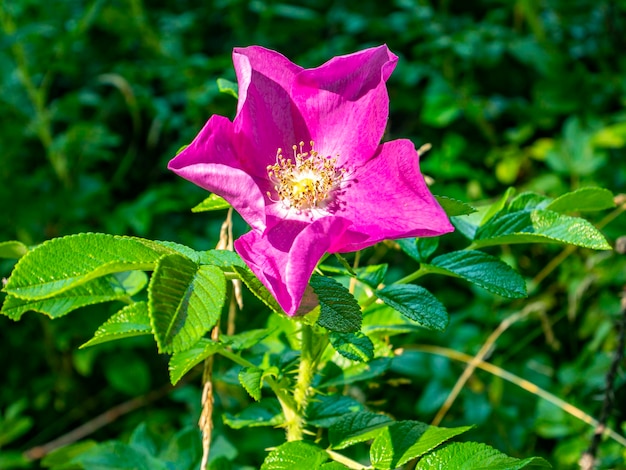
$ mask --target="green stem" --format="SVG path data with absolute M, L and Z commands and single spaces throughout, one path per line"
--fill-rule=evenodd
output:
M 316 366 L 316 358 L 313 351 L 314 347 L 314 337 L 313 328 L 305 323 L 301 323 L 301 353 L 299 369 L 293 397 L 296 406 L 294 414 L 286 421 L 287 429 L 287 441 L 301 440 L 305 423 L 305 413 L 311 393 L 311 385 Z
M 271 377 L 265 377 L 264 379 L 278 399 L 284 414 L 286 422 L 288 423 L 294 420 L 298 413 L 296 403 L 287 391 L 287 389 L 282 382 L 277 381 Z M 217 352 L 224 357 L 244 367 L 257 367 L 256 365 L 227 349 L 223 349 Z
M 421 267 L 416 271 L 415 271 L 407 276 L 396 281 L 392 284 L 404 284 L 409 283 L 431 272 L 431 270 L 427 268 L 423 267 Z

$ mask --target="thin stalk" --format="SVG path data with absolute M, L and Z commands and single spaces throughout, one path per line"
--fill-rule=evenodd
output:
M 497 366 L 487 362 L 480 361 L 475 364 L 477 368 L 481 369 L 514 384 L 527 391 L 553 404 L 574 417 L 597 429 L 600 423 L 594 418 L 580 409 L 529 381 L 507 371 Z M 403 348 L 446 357 L 469 364 L 474 361 L 474 357 L 452 349 L 429 345 L 415 345 Z M 621 445 L 626 447 L 626 439 L 615 431 L 608 427 L 602 428 L 602 435 L 609 437 Z M 396 350 L 396 355 L 402 354 L 403 350 Z

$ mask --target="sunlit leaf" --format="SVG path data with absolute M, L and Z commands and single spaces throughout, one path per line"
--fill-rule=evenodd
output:
M 394 469 L 403 465 L 407 462 L 422 455 L 448 440 L 471 429 L 471 426 L 452 428 L 441 428 L 415 421 L 399 421 L 384 429 L 376 438 L 372 444 L 370 451 L 371 462 L 377 469 L 386 470 Z
M 143 335 L 152 334 L 152 330 L 146 302 L 137 302 L 123 308 L 112 316 L 96 330 L 93 338 L 79 347 L 82 348 L 115 340 Z
M 214 326 L 218 319 L 225 301 L 226 289 L 225 279 L 221 270 L 214 266 L 199 266 L 184 256 L 172 253 L 161 258 L 150 281 L 149 290 L 149 303 L 151 322 L 160 352 L 180 352 L 190 347 Z
M 200 203 L 192 208 L 191 211 L 195 213 L 202 212 L 213 211 L 231 208 L 230 204 L 221 197 L 215 194 L 211 194 L 210 196 L 205 199 Z
M 421 470 L 462 468 L 465 470 L 518 470 L 529 467 L 536 468 L 552 468 L 550 464 L 544 459 L 537 457 L 522 459 L 510 457 L 485 444 L 473 442 L 465 442 L 461 443 L 451 443 L 429 453 L 419 460 L 416 466 L 416 470 Z
M 19 298 L 32 300 L 50 297 L 99 277 L 113 273 L 134 270 L 153 270 L 160 256 L 173 251 L 166 247 L 134 238 L 92 233 L 86 233 L 48 240 L 31 251 L 19 260 L 5 287 L 6 292 Z
M 344 415 L 341 419 L 334 423 L 329 429 L 329 439 L 331 447 L 335 449 L 341 449 L 350 446 L 359 442 L 363 442 L 374 438 L 381 432 L 383 428 L 388 426 L 394 422 L 390 417 L 380 414 L 367 411 L 361 411 Z
M 190 348 L 180 352 L 173 354 L 169 362 L 170 380 L 173 386 L 189 371 L 195 366 L 220 350 L 224 347 L 221 343 L 213 341 L 203 338 Z

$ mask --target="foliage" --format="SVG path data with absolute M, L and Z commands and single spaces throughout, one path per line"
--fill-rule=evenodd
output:
M 488 361 L 598 417 L 605 376 L 617 339 L 614 327 L 626 270 L 621 256 L 608 247 L 597 226 L 611 243 L 624 233 L 623 201 L 614 209 L 612 193 L 625 192 L 626 168 L 621 163 L 626 145 L 624 60 L 626 5 L 617 1 L 474 2 L 362 1 L 288 3 L 225 1 L 208 3 L 119 1 L 36 2 L 28 0 L 0 5 L 2 83 L 0 196 L 5 224 L 0 224 L 0 274 L 7 277 L 20 257 L 2 295 L 1 342 L 5 362 L 0 393 L 0 468 L 88 466 L 108 455 L 155 468 L 197 468 L 199 460 L 197 365 L 214 355 L 215 425 L 210 468 L 282 468 L 296 456 L 323 468 L 337 468 L 337 454 L 389 468 L 422 456 L 417 468 L 449 464 L 452 457 L 471 456 L 477 468 L 487 460 L 502 469 L 544 465 L 541 456 L 558 468 L 574 468 L 594 432 L 591 426 L 517 385 L 483 371 L 473 373 L 439 426 L 426 426 L 437 414 L 464 368 L 451 357 L 425 353 L 414 346 L 432 344 L 476 355 L 494 330 L 504 323 Z M 321 445 L 283 443 L 282 410 L 267 384 L 293 381 L 295 332 L 273 301 L 232 253 L 210 251 L 218 241 L 225 206 L 215 198 L 196 207 L 217 212 L 189 213 L 207 195 L 165 171 L 166 163 L 200 128 L 210 114 L 233 114 L 231 50 L 234 45 L 259 44 L 279 50 L 301 65 L 314 66 L 334 55 L 385 42 L 402 58 L 389 84 L 391 100 L 390 138 L 409 137 L 417 144 L 431 142 L 434 148 L 423 156 L 422 169 L 434 178 L 433 190 L 453 219 L 458 232 L 437 241 L 423 239 L 381 244 L 344 263 L 328 258 L 315 281 L 324 306 L 312 329 L 328 336 L 327 365 L 312 381 L 320 399 L 309 404 L 306 421 L 321 432 Z M 133 397 L 158 404 L 122 416 L 80 442 L 39 460 L 37 447 Z M 233 321 L 237 334 L 225 332 L 215 342 L 204 337 L 221 315 L 235 277 L 243 281 L 245 310 L 257 313 Z M 624 447 L 610 437 L 601 444 L 599 469 L 624 466 Z M 618 409 L 608 424 L 623 432 L 624 412 Z M 358 319 L 350 291 L 365 309 Z M 615 389 L 618 403 L 626 388 L 620 378 Z M 199 307 L 214 312 L 209 319 L 195 314 Z M 235 218 L 234 233 L 243 233 L 245 224 Z M 426 432 L 429 446 L 414 446 Z M 166 385 L 167 366 L 176 390 Z M 193 285 L 193 299 L 181 300 Z M 123 468 L 117 461 L 98 465 Z M 184 245 L 147 241 L 173 240 Z

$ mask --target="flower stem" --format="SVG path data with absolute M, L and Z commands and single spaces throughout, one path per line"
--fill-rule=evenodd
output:
M 314 346 L 313 342 L 314 338 L 313 328 L 303 322 L 301 325 L 301 355 L 299 369 L 293 397 L 295 402 L 295 413 L 287 421 L 287 441 L 301 440 L 305 423 L 305 413 L 311 393 L 311 383 L 315 372 L 316 364 L 315 354 L 313 352 Z

